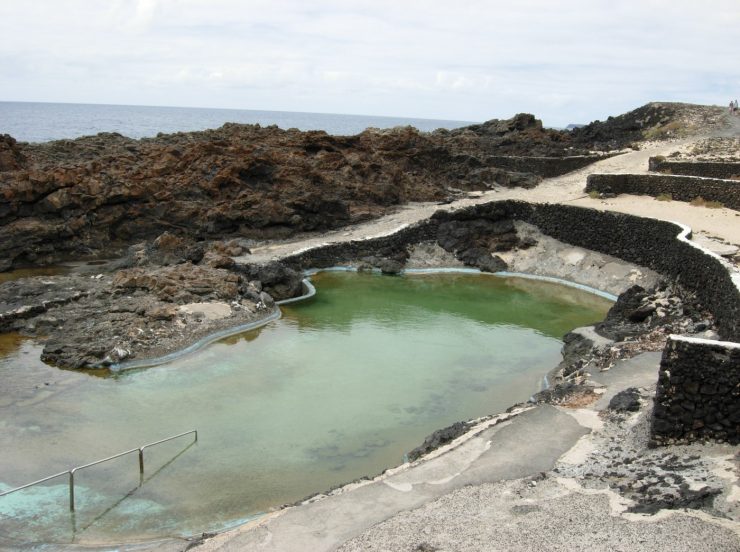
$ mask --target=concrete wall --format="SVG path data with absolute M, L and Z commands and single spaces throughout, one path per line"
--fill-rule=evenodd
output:
M 670 160 L 660 157 L 651 157 L 649 160 L 649 171 L 668 173 L 676 175 L 682 175 L 724 179 L 735 177 L 740 177 L 740 162 L 706 161 L 678 161 Z
M 716 342 L 671 336 L 663 352 L 660 368 L 651 427 L 651 437 L 656 444 L 679 443 L 708 438 L 726 441 L 732 444 L 740 444 L 740 344 Z
M 600 193 L 646 195 L 655 197 L 661 194 L 670 194 L 673 200 L 690 201 L 698 197 L 708 200 L 717 201 L 729 208 L 740 210 L 740 181 L 704 178 L 688 176 L 648 174 L 644 175 L 624 174 L 594 174 L 588 176 L 586 192 L 596 191 Z
M 574 171 L 589 165 L 597 161 L 613 156 L 614 155 L 594 155 L 590 156 L 550 157 L 497 156 L 493 156 L 486 158 L 497 168 L 506 169 L 511 171 L 531 173 L 547 178 L 558 176 Z

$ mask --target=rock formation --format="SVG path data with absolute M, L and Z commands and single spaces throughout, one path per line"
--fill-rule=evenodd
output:
M 568 133 L 546 130 L 532 115 L 519 115 L 507 121 L 493 121 L 456 130 L 424 133 L 408 126 L 385 130 L 369 129 L 355 136 L 332 136 L 320 131 L 303 132 L 256 125 L 227 124 L 216 130 L 166 135 L 136 141 L 111 132 L 78 139 L 36 144 L 18 143 L 7 134 L 0 139 L 0 269 L 26 265 L 44 265 L 72 258 L 118 256 L 132 243 L 152 239 L 166 231 L 190 239 L 219 239 L 225 236 L 276 238 L 299 232 L 331 229 L 381 215 L 392 206 L 411 201 L 442 201 L 463 190 L 482 190 L 496 185 L 532 187 L 540 180 L 538 176 L 496 168 L 488 158 L 493 155 L 570 155 L 587 151 L 582 145 L 575 147 Z

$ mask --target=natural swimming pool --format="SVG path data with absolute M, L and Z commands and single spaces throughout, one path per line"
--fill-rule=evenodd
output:
M 191 534 L 219 529 L 283 504 L 395 465 L 428 434 L 451 423 L 501 411 L 538 390 L 544 374 L 560 361 L 561 336 L 572 328 L 602 320 L 610 301 L 570 287 L 537 281 L 472 274 L 430 274 L 389 277 L 372 274 L 326 272 L 312 277 L 319 293 L 311 300 L 283 307 L 283 317 L 259 329 L 220 341 L 197 353 L 162 366 L 103 378 L 55 369 L 38 361 L 39 345 L 11 336 L 0 336 L 0 489 L 8 488 L 192 428 L 199 429 L 199 441 L 190 447 L 187 437 L 147 451 L 145 482 L 141 487 L 135 454 L 80 472 L 77 477 L 77 512 L 69 513 L 65 479 L 0 498 L 0 543 L 41 542 L 108 542 Z

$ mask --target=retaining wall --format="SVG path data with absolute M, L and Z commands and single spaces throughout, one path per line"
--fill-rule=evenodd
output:
M 740 181 L 688 176 L 649 174 L 642 175 L 628 174 L 594 174 L 588 176 L 585 192 L 595 191 L 601 193 L 647 195 L 655 197 L 662 194 L 670 194 L 673 200 L 690 201 L 698 197 L 708 200 L 717 201 L 730 209 L 740 210 Z
M 690 230 L 686 227 L 669 222 L 629 215 L 563 205 L 547 204 L 540 205 L 512 202 L 515 218 L 527 221 L 539 227 L 541 231 L 561 241 L 614 256 L 649 268 L 678 282 L 685 288 L 696 293 L 700 302 L 714 314 L 720 335 L 725 339 L 740 340 L 740 293 L 736 281 L 740 276 L 720 257 L 701 248 L 689 241 Z
M 423 222 L 407 227 L 386 236 L 362 240 L 356 240 L 325 245 L 299 252 L 281 259 L 283 263 L 297 270 L 304 270 L 312 268 L 324 268 L 333 266 L 339 263 L 360 259 L 364 257 L 373 256 L 393 257 L 405 250 L 407 245 L 435 240 L 437 235 L 437 225 L 428 221 Z
M 578 156 L 560 157 L 536 157 L 514 156 L 493 156 L 486 158 L 494 167 L 519 172 L 532 173 L 547 178 L 558 176 L 574 171 L 589 165 L 597 161 L 611 157 L 618 154 L 608 154 L 606 155 Z
M 740 178 L 740 162 L 715 161 L 711 162 L 707 161 L 678 161 L 670 160 L 660 157 L 651 157 L 649 160 L 649 171 L 668 173 L 676 175 L 684 175 L 723 179 L 728 179 L 735 176 Z
M 679 443 L 708 438 L 726 441 L 732 444 L 740 444 L 740 343 L 716 342 L 671 336 L 663 352 L 656 392 L 651 431 L 655 444 Z

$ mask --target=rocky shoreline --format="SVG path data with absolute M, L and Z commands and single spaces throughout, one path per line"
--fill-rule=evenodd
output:
M 43 361 L 65 368 L 109 368 L 133 361 L 139 366 L 143 361 L 172 354 L 210 335 L 272 316 L 277 310 L 275 302 L 297 297 L 303 293 L 302 281 L 304 268 L 287 259 L 261 264 L 239 264 L 226 254 L 242 255 L 246 249 L 237 243 L 214 242 L 205 251 L 202 245 L 165 233 L 155 240 L 132 246 L 125 257 L 98 268 L 107 272 L 25 278 L 0 285 L 0 331 L 18 333 L 44 340 Z M 353 258 L 337 258 L 337 264 L 351 265 L 360 270 L 377 269 L 387 274 L 397 274 L 405 268 L 471 266 L 489 272 L 507 269 L 567 279 L 620 294 L 629 285 L 639 283 L 651 288 L 660 278 L 648 269 L 633 267 L 617 259 L 564 244 L 543 235 L 530 226 L 506 219 L 494 223 L 479 221 L 443 221 L 435 240 L 409 241 L 402 236 L 395 246 L 372 245 Z
M 276 302 L 301 295 L 303 270 L 337 264 L 394 275 L 408 268 L 471 267 L 490 272 L 509 270 L 567 279 L 620 295 L 602 324 L 575 329 L 564 337 L 563 360 L 550 374 L 550 388 L 501 417 L 459 423 L 434 433 L 409 455 L 412 464 L 326 494 L 337 497 L 361 486 L 384 482 L 455 450 L 463 455 L 467 443 L 477 443 L 480 459 L 487 455 L 479 440 L 544 413 L 579 422 L 566 433 L 575 440 L 540 472 L 493 484 L 497 492 L 515 492 L 523 501 L 508 505 L 519 512 L 512 519 L 535 511 L 552 498 L 600 493 L 610 497 L 605 517 L 691 509 L 711 527 L 719 527 L 717 519 L 730 520 L 715 536 L 720 545 L 737 543 L 737 449 L 725 444 L 657 447 L 648 434 L 659 356 L 672 333 L 710 339 L 734 329 L 729 316 L 715 318 L 695 293 L 647 268 L 557 240 L 515 214 L 538 209 L 522 203 L 480 205 L 476 208 L 444 209 L 428 218 L 379 238 L 331 243 L 251 261 L 251 250 L 274 243 L 272 239 L 343 227 L 392 212 L 396 205 L 411 201 L 453 202 L 468 191 L 535 186 L 541 177 L 499 169 L 489 161 L 495 155 L 568 156 L 628 147 L 677 127 L 669 123 L 717 116 L 713 111 L 684 109 L 679 104 L 652 105 L 569 134 L 546 130 L 531 115 L 450 131 L 420 133 L 414 129 L 372 130 L 349 137 L 229 124 L 215 131 L 170 135 L 136 142 L 114 134 L 38 145 L 16 143 L 11 137 L 0 138 L 0 186 L 6 199 L 0 214 L 0 269 L 103 257 L 117 259 L 76 273 L 19 279 L 0 284 L 0 332 L 15 332 L 44 341 L 43 360 L 63 368 L 104 369 L 167 355 L 225 329 L 258 322 L 279 312 Z M 396 548 L 435 550 L 451 545 L 443 531 L 428 537 L 403 531 L 394 524 L 415 523 L 419 512 L 406 509 L 397 518 L 384 514 L 375 528 L 364 527 L 342 550 Z M 218 546 L 218 539 L 165 545 L 174 550 L 201 544 L 206 550 Z M 484 492 L 480 486 L 453 492 L 445 500 L 469 499 L 468 492 Z M 627 246 L 618 255 L 640 257 L 639 247 Z M 643 531 L 644 542 L 653 542 L 650 530 Z M 538 418 L 535 433 L 548 424 Z M 323 493 L 306 503 L 320 503 Z M 713 142 L 702 142 L 703 153 Z
M 563 156 L 588 153 L 588 144 L 571 141 L 567 135 L 546 129 L 532 115 L 519 115 L 507 121 L 493 121 L 461 130 L 424 133 L 410 127 L 382 131 L 370 129 L 356 136 L 332 136 L 320 131 L 305 132 L 252 125 L 228 124 L 217 130 L 167 135 L 135 141 L 112 133 L 39 145 L 19 143 L 9 136 L 0 137 L 0 182 L 4 201 L 0 209 L 0 269 L 50 264 L 71 259 L 119 256 L 131 242 L 154 239 L 165 231 L 196 240 L 212 240 L 232 236 L 269 239 L 345 226 L 387 213 L 390 207 L 411 201 L 444 201 L 457 196 L 464 190 L 484 190 L 494 186 L 535 186 L 541 179 L 538 175 L 497 168 L 488 158 L 494 153 Z
M 21 333 L 45 341 L 41 360 L 65 368 L 108 368 L 126 361 L 157 358 L 185 348 L 205 337 L 223 330 L 256 322 L 277 313 L 275 301 L 292 297 L 302 292 L 301 275 L 275 263 L 257 267 L 245 266 L 235 267 L 230 257 L 214 254 L 212 249 L 193 258 L 193 249 L 182 240 L 165 233 L 152 243 L 135 246 L 126 258 L 109 264 L 106 272 L 25 278 L 0 284 L 0 331 Z M 242 248 L 231 244 L 231 254 L 242 253 Z
M 458 129 L 425 133 L 408 126 L 385 130 L 369 129 L 355 136 L 333 136 L 320 131 L 304 132 L 270 126 L 227 124 L 216 130 L 165 135 L 138 140 L 111 133 L 41 144 L 22 143 L 7 135 L 0 136 L 0 189 L 4 201 L 0 205 L 0 271 L 26 266 L 43 266 L 71 260 L 119 257 L 133 243 L 153 240 L 166 231 L 197 242 L 229 238 L 273 239 L 348 226 L 386 214 L 395 206 L 416 201 L 451 201 L 468 191 L 515 187 L 532 188 L 542 181 L 542 175 L 568 172 L 635 145 L 649 131 L 662 128 L 687 110 L 679 104 L 649 104 L 632 112 L 570 132 L 547 129 L 531 114 L 520 114 L 508 120 L 494 120 Z M 550 161 L 544 174 L 541 165 L 544 157 Z

